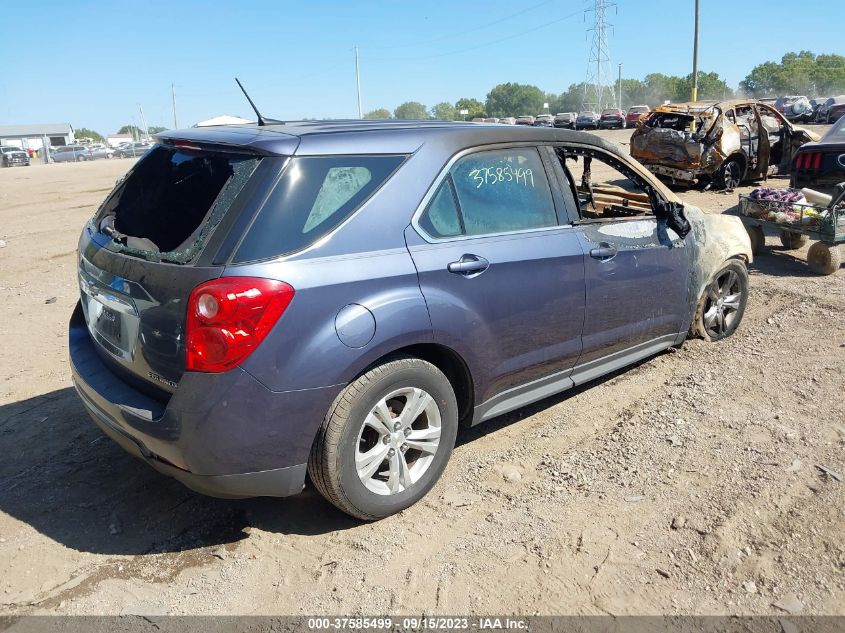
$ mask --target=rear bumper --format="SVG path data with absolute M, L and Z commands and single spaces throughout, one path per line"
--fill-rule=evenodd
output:
M 140 459 L 159 472 L 175 479 L 194 491 L 210 496 L 222 498 L 243 498 L 259 496 L 271 496 L 282 497 L 297 494 L 303 489 L 306 472 L 306 463 L 288 467 L 256 472 L 227 475 L 198 475 L 166 463 L 150 452 L 137 440 L 118 427 L 111 418 L 86 396 L 74 376 L 74 384 L 80 397 L 93 421 L 104 433 L 130 454 Z
M 162 473 L 178 480 L 190 488 L 207 495 L 228 498 L 260 496 L 287 496 L 300 492 L 304 485 L 308 455 L 318 426 L 340 388 L 330 387 L 290 392 L 271 392 L 241 368 L 220 374 L 185 373 L 172 397 L 165 403 L 142 393 L 116 375 L 100 357 L 86 327 L 81 307 L 77 306 L 69 325 L 69 348 L 73 383 L 89 414 L 100 429 L 126 450 Z
M 654 163 L 649 163 L 643 162 L 643 165 L 652 173 L 658 176 L 670 179 L 674 181 L 686 183 L 695 183 L 701 177 L 701 173 L 696 170 L 687 170 L 670 167 Z

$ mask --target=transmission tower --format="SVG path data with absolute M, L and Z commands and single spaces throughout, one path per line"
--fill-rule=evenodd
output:
M 607 105 L 606 101 L 618 107 L 616 91 L 612 89 L 613 81 L 610 70 L 610 58 L 608 40 L 608 28 L 613 26 L 607 22 L 607 10 L 616 7 L 616 3 L 605 0 L 594 0 L 594 8 L 584 13 L 592 11 L 594 15 L 594 26 L 586 32 L 592 33 L 592 40 L 588 62 L 583 103 L 583 109 L 599 111 Z

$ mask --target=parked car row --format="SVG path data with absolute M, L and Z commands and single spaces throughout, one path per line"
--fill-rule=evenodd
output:
M 124 143 L 115 148 L 113 157 L 120 158 L 140 157 L 153 146 L 151 143 L 141 142 L 135 142 L 133 143 Z
M 589 111 L 577 112 L 563 112 L 555 114 L 541 114 L 536 116 L 524 115 L 518 117 L 494 118 L 485 118 L 479 117 L 471 120 L 476 123 L 488 123 L 576 129 L 605 129 L 633 127 L 642 117 L 650 112 L 650 108 L 646 105 L 633 106 L 627 111 L 615 108 L 606 109 L 599 113 Z
M 133 143 L 123 143 L 113 148 L 104 144 L 92 144 L 88 145 L 76 144 L 50 148 L 50 161 L 54 163 L 91 161 L 97 159 L 102 159 L 139 157 L 152 147 L 152 143 L 140 142 Z

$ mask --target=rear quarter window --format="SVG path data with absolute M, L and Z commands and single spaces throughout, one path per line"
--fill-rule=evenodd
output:
M 248 230 L 234 257 L 235 262 L 255 261 L 288 254 L 305 248 L 330 232 L 355 212 L 392 174 L 404 160 L 405 156 L 331 156 L 327 157 L 294 157 Z

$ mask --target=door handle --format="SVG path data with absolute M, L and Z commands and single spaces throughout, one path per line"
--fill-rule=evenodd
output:
M 459 261 L 448 263 L 447 268 L 448 272 L 464 275 L 469 275 L 481 273 L 489 267 L 489 261 L 482 257 L 471 254 L 466 254 L 461 257 Z
M 598 248 L 594 248 L 589 251 L 589 255 L 593 258 L 604 261 L 608 261 L 617 255 L 618 251 L 615 247 L 607 243 L 601 242 Z

